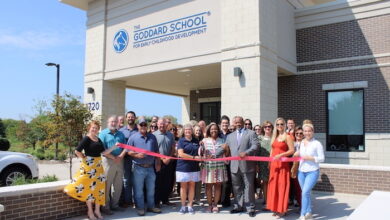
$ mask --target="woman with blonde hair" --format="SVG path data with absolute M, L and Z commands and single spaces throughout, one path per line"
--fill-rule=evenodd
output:
M 288 207 L 289 194 L 290 184 L 290 167 L 289 163 L 283 162 L 279 160 L 283 157 L 287 157 L 294 154 L 294 144 L 292 139 L 290 135 L 286 131 L 286 121 L 282 118 L 277 118 L 275 121 L 275 128 L 274 128 L 271 140 L 271 157 L 275 160 L 270 163 L 270 173 L 267 196 L 267 209 L 268 209 L 274 212 L 273 216 L 277 216 L 277 218 L 280 218 L 286 214 Z
M 307 123 L 303 125 L 303 133 L 305 137 L 301 144 L 299 150 L 293 156 L 301 156 L 302 160 L 299 165 L 298 174 L 298 180 L 302 190 L 302 196 L 301 215 L 300 220 L 312 219 L 311 200 L 311 191 L 317 182 L 319 175 L 319 163 L 324 162 L 324 157 L 323 146 L 319 141 L 314 138 L 314 127 L 311 123 Z

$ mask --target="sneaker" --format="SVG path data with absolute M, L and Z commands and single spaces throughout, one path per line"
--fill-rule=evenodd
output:
M 179 214 L 185 214 L 186 212 L 186 207 L 184 206 L 182 206 L 179 211 Z
M 308 213 L 305 215 L 305 219 L 310 220 L 308 219 L 313 219 L 312 214 L 313 213 Z
M 299 216 L 301 217 L 297 220 L 306 220 L 305 216 Z
M 189 214 L 194 215 L 195 213 L 194 209 L 192 207 L 188 207 L 188 210 Z

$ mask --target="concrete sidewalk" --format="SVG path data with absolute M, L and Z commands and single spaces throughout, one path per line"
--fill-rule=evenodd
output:
M 260 211 L 262 207 L 261 202 L 263 200 L 257 200 L 256 208 L 257 210 L 257 214 L 255 218 L 250 218 L 246 213 L 238 214 L 230 214 L 229 211 L 232 208 L 223 208 L 220 213 L 216 214 L 208 213 L 204 212 L 205 207 L 201 206 L 193 206 L 196 212 L 194 216 L 189 214 L 181 215 L 178 212 L 180 202 L 176 199 L 176 200 L 171 201 L 177 203 L 177 207 L 169 207 L 163 206 L 161 214 L 146 213 L 146 215 L 141 217 L 137 215 L 135 209 L 129 208 L 123 212 L 117 212 L 111 216 L 103 216 L 107 219 L 148 219 L 163 220 L 167 219 L 172 220 L 183 220 L 184 218 L 187 220 L 199 220 L 203 219 L 222 220 L 253 219 L 260 219 L 264 220 L 269 219 L 276 219 L 271 212 Z M 358 206 L 367 196 L 365 195 L 339 194 L 340 193 L 333 194 L 318 192 L 313 192 L 312 198 L 313 210 L 313 215 L 314 219 L 321 219 L 325 220 L 330 219 L 346 219 Z M 299 218 L 299 212 L 298 208 L 292 207 L 284 218 L 281 218 L 287 220 Z M 74 220 L 88 219 L 86 215 L 75 218 L 70 218 Z

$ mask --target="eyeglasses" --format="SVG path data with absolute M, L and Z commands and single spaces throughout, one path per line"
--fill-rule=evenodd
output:
M 174 128 L 169 129 L 172 131 L 176 131 L 178 129 Z
M 295 135 L 303 135 L 303 133 L 301 132 L 296 132 Z
M 284 123 L 280 123 L 282 124 L 276 124 L 276 126 L 284 126 Z
M 245 123 L 245 125 L 252 125 L 249 123 Z
M 147 124 L 140 124 L 141 127 L 147 127 Z
M 264 126 L 264 128 L 272 128 L 272 126 L 268 125 L 269 126 Z
M 149 126 L 152 128 L 159 128 L 156 126 Z

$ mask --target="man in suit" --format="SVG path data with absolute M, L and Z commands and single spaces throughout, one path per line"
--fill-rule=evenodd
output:
M 229 213 L 239 213 L 244 211 L 244 204 L 246 207 L 246 209 L 250 217 L 254 217 L 256 215 L 255 210 L 255 201 L 254 182 L 256 167 L 256 161 L 235 160 L 237 161 L 231 161 L 230 167 L 232 178 L 232 182 L 233 190 L 235 197 L 235 202 L 234 207 Z M 259 149 L 259 141 L 254 131 L 244 128 L 244 121 L 241 116 L 237 116 L 233 119 L 236 129 L 237 130 L 227 136 L 226 143 L 229 148 L 231 152 L 231 156 L 239 156 L 243 158 L 247 156 L 254 156 Z

